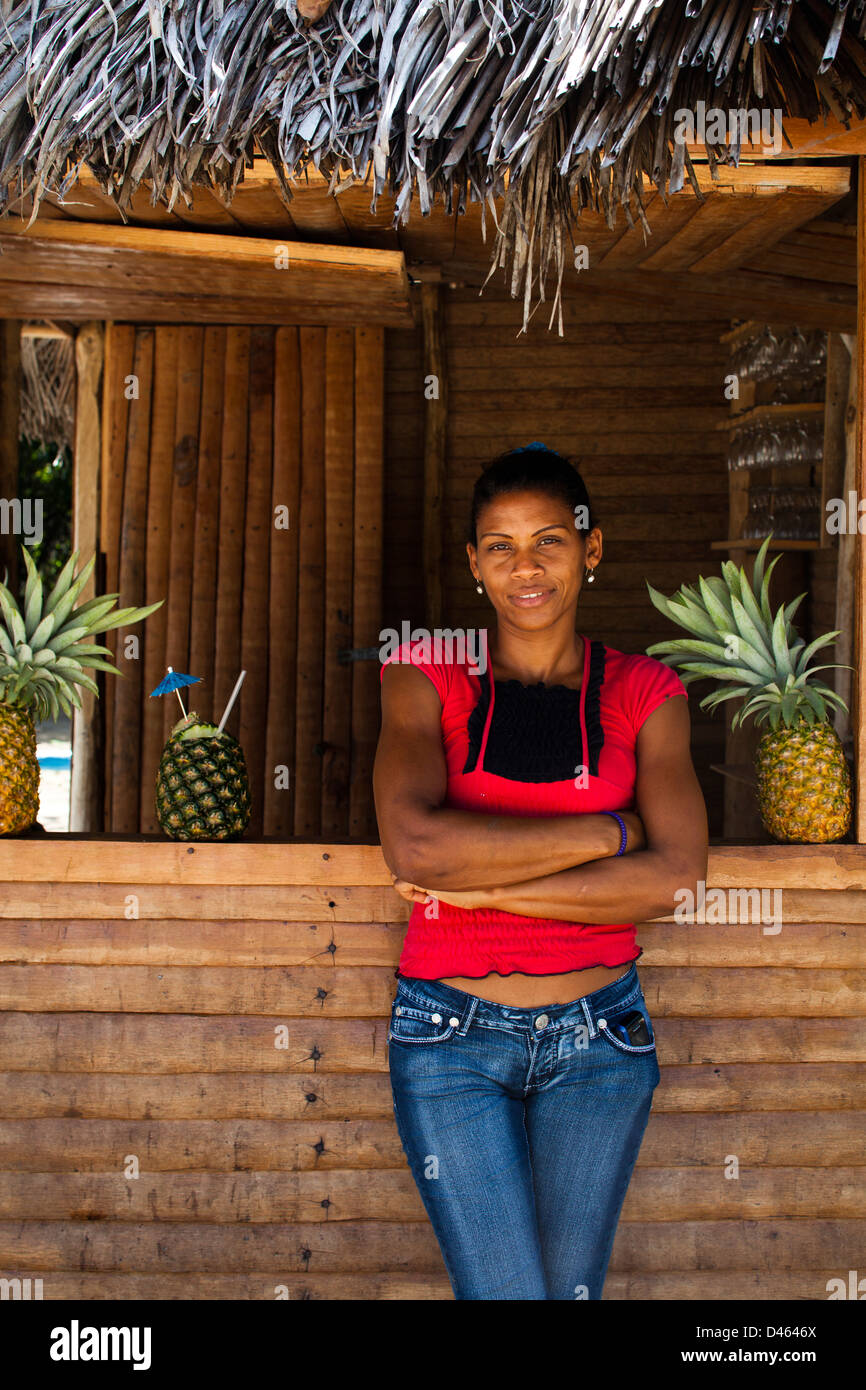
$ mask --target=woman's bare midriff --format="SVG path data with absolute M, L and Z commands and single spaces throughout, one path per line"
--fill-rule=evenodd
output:
M 550 976 L 536 976 L 517 973 L 506 976 L 493 973 L 485 977 L 443 977 L 440 982 L 492 1002 L 509 1006 L 533 1008 L 541 1006 L 568 1003 L 592 993 L 624 975 L 634 963 L 630 961 L 614 967 L 599 966 Z

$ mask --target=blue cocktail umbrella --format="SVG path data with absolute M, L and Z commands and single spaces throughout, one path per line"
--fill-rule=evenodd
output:
M 177 695 L 184 718 L 188 717 L 179 693 L 179 688 L 199 682 L 202 678 L 175 672 L 172 667 L 168 665 L 167 669 L 168 673 L 151 693 L 151 697 L 158 696 L 174 691 Z

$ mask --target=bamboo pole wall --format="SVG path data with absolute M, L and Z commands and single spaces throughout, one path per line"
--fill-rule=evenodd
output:
M 157 833 L 155 782 L 162 748 L 181 712 L 176 697 L 149 697 L 169 666 L 202 679 L 183 694 L 185 706 L 217 723 L 241 669 L 248 673 L 227 725 L 243 746 L 251 781 L 252 812 L 248 835 L 377 838 L 370 777 L 378 729 L 378 663 L 340 659 L 341 651 L 377 645 L 381 626 L 382 496 L 384 339 L 382 329 L 110 325 L 106 334 L 101 522 L 107 588 L 124 606 L 167 600 L 143 625 L 107 637 L 124 680 L 106 679 L 106 830 Z

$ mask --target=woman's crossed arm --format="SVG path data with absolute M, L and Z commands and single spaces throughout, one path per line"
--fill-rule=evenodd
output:
M 382 682 L 382 724 L 374 768 L 374 797 L 384 859 L 398 881 L 424 885 L 431 892 L 487 888 L 532 879 L 616 855 L 620 842 L 620 827 L 610 815 L 581 814 L 546 817 L 500 816 L 443 807 L 447 786 L 447 768 L 442 743 L 440 698 L 428 677 L 410 665 L 395 663 L 385 667 Z M 628 827 L 628 850 L 643 849 L 645 839 L 639 816 L 623 813 Z
M 684 888 L 696 894 L 698 882 L 707 876 L 708 831 L 705 805 L 693 766 L 689 749 L 690 723 L 686 701 L 675 697 L 659 706 L 643 723 L 637 737 L 636 807 L 645 830 L 646 848 L 640 853 L 604 859 L 579 866 L 532 876 L 519 883 L 502 880 L 501 884 L 461 893 L 439 889 L 422 878 L 412 880 L 400 875 L 394 885 L 405 898 L 424 902 L 430 894 L 443 901 L 466 908 L 493 907 L 523 915 L 601 924 L 648 920 L 669 914 L 675 906 L 675 894 Z

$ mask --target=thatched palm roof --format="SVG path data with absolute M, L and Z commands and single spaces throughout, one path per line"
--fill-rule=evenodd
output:
M 398 219 L 416 195 L 423 212 L 440 196 L 450 212 L 465 208 L 467 200 L 504 196 L 493 260 L 508 267 L 512 293 L 544 297 L 543 276 L 553 269 L 558 289 L 571 248 L 575 206 L 603 207 L 612 220 L 618 204 L 640 217 L 644 176 L 674 192 L 691 172 L 685 145 L 673 140 L 675 112 L 687 107 L 776 108 L 793 117 L 866 115 L 866 0 L 405 0 L 333 0 L 324 18 L 309 28 L 287 0 L 0 0 L 0 185 L 12 184 L 5 196 L 33 195 L 35 211 L 46 190 L 66 191 L 84 160 L 122 209 L 144 179 L 169 207 L 203 182 L 228 199 L 255 151 L 272 161 L 288 201 L 290 184 L 310 162 L 334 181 L 373 174 L 371 194 L 395 193 Z M 739 158 L 736 143 L 724 158 Z

